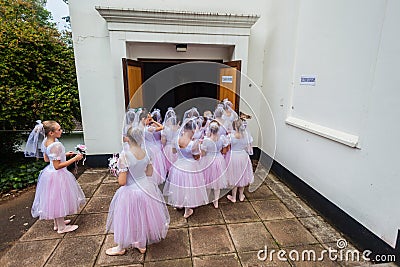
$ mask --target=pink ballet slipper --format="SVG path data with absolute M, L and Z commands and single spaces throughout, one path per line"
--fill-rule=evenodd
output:
M 65 225 L 67 225 L 72 221 L 68 219 L 66 220 L 64 220 Z M 59 230 L 58 229 L 57 225 L 55 223 L 54 225 L 54 229 L 53 227 L 54 231 L 55 231 Z
M 62 230 L 58 230 L 57 233 L 62 234 L 69 232 L 75 231 L 78 227 L 78 225 L 68 225 Z
M 188 209 L 188 210 L 186 213 L 185 211 L 184 218 L 186 218 L 190 217 L 193 213 L 194 212 L 193 209 Z
M 139 252 L 142 254 L 144 254 L 146 252 L 146 248 L 138 248 Z
M 227 195 L 227 199 L 231 201 L 233 203 L 237 202 L 236 201 L 235 197 L 234 199 L 233 196 L 229 195 Z
M 126 251 L 125 249 L 120 250 L 120 248 L 121 247 L 118 246 L 114 247 L 107 249 L 105 253 L 110 256 L 113 256 L 124 255 Z

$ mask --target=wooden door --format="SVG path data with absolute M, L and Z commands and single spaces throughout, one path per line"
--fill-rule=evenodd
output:
M 126 109 L 131 108 L 143 107 L 143 92 L 142 88 L 143 78 L 143 66 L 142 62 L 134 60 L 124 58 L 122 59 L 123 69 L 124 89 L 125 101 L 125 105 Z
M 227 98 L 231 101 L 236 112 L 239 113 L 240 80 L 241 60 L 237 61 L 232 61 L 222 63 L 227 66 L 220 68 L 219 73 L 219 85 L 217 95 L 219 101 L 221 101 L 226 98 Z

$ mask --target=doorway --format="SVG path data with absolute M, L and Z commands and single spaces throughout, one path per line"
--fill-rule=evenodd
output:
M 240 71 L 241 61 L 224 62 L 221 60 L 208 60 L 208 62 L 215 62 L 220 64 L 209 64 L 213 67 L 200 70 L 208 77 L 213 77 L 206 80 L 211 82 L 190 82 L 196 80 L 191 78 L 197 70 L 193 69 L 189 70 L 182 70 L 175 73 L 167 69 L 175 66 L 179 64 L 197 60 L 151 59 L 141 59 L 137 60 L 123 59 L 125 94 L 125 100 L 126 106 L 130 108 L 145 107 L 151 110 L 158 107 L 163 115 L 169 107 L 173 107 L 178 114 L 183 114 L 184 111 L 192 107 L 196 107 L 201 114 L 206 110 L 213 111 L 219 101 L 228 98 L 233 104 L 237 112 L 239 107 L 240 79 L 240 75 L 237 74 L 237 70 Z M 170 89 L 167 85 L 171 80 L 174 80 L 173 84 L 180 84 Z M 161 76 L 166 72 L 169 76 Z M 227 81 L 226 77 L 231 77 Z

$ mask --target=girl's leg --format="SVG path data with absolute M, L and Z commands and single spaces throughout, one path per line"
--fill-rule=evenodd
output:
M 218 202 L 220 195 L 220 189 L 214 189 L 214 198 L 213 203 L 215 208 L 218 208 Z
M 231 190 L 232 194 L 233 195 L 227 195 L 227 197 L 231 202 L 235 203 L 236 201 L 236 199 L 237 187 L 235 187 Z
M 193 214 L 193 210 L 194 209 L 185 207 L 184 219 L 185 218 L 187 218 Z
M 58 231 L 57 232 L 61 234 L 74 231 L 75 230 L 78 228 L 78 225 L 66 225 L 64 219 L 64 217 L 60 217 L 55 219 L 57 226 Z
M 126 250 L 120 245 L 117 245 L 117 246 L 110 248 L 106 250 L 106 254 L 110 256 L 122 255 L 125 254 Z
M 239 199 L 241 202 L 244 201 L 245 197 L 244 192 L 244 187 L 240 187 L 238 188 L 239 190 Z

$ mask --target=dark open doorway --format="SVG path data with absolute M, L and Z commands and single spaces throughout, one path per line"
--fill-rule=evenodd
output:
M 194 105 L 199 105 L 201 106 L 196 106 L 201 113 L 205 110 L 212 110 L 216 107 L 217 99 L 218 85 L 204 82 L 191 82 L 176 87 L 162 94 L 162 96 L 154 103 L 154 95 L 152 90 L 143 90 L 143 100 L 144 106 L 151 109 L 158 108 L 163 115 L 169 107 L 177 108 L 183 110 L 190 108 Z M 163 61 L 159 61 L 140 59 L 143 64 L 143 81 L 144 83 L 154 75 L 165 69 L 184 62 L 186 61 L 175 61 L 171 60 Z M 199 101 L 194 102 L 195 98 Z M 223 62 L 221 61 L 213 61 L 216 62 Z

